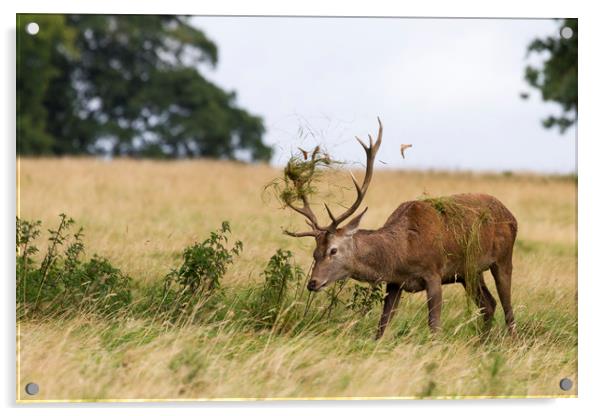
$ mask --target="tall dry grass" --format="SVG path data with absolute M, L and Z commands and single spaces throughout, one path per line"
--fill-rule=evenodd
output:
M 577 391 L 562 392 L 557 385 L 562 376 L 576 379 L 577 341 L 576 283 L 576 181 L 572 178 L 529 175 L 482 175 L 467 173 L 377 171 L 366 199 L 369 210 L 363 221 L 363 228 L 378 228 L 401 202 L 426 194 L 434 196 L 462 192 L 482 192 L 494 195 L 506 204 L 519 220 L 513 284 L 513 301 L 520 335 L 515 341 L 505 337 L 500 306 L 496 313 L 497 324 L 486 340 L 468 331 L 463 290 L 457 287 L 444 287 L 443 333 L 433 338 L 426 328 L 425 294 L 404 295 L 399 312 L 382 342 L 372 341 L 379 311 L 321 331 L 281 335 L 268 331 L 250 331 L 227 319 L 216 324 L 190 325 L 174 328 L 135 318 L 111 322 L 88 316 L 65 320 L 29 320 L 20 324 L 20 393 L 27 382 L 34 381 L 42 387 L 35 399 L 78 399 L 318 397 L 376 397 L 528 395 L 572 395 Z M 244 241 L 244 251 L 224 277 L 223 286 L 228 290 L 259 283 L 261 271 L 277 248 L 291 249 L 302 266 L 309 268 L 313 246 L 311 239 L 293 239 L 282 235 L 281 228 L 304 228 L 302 218 L 282 209 L 263 187 L 281 172 L 267 166 L 208 161 L 159 162 L 118 160 L 66 159 L 21 159 L 19 214 L 24 219 L 41 219 L 46 226 L 54 225 L 63 211 L 85 227 L 87 252 L 99 252 L 142 284 L 157 281 L 178 263 L 177 256 L 185 246 L 202 239 L 225 219 L 231 221 L 233 237 Z M 335 205 L 353 198 L 353 188 L 341 189 L 340 184 L 352 185 L 342 172 L 328 175 L 323 190 Z M 487 272 L 486 282 L 497 298 L 491 276 Z

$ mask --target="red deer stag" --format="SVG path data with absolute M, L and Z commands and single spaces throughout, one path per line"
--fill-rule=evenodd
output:
M 359 230 L 359 224 L 368 207 L 345 225 L 341 226 L 361 205 L 373 176 L 375 156 L 381 144 L 383 128 L 379 118 L 379 130 L 376 142 L 369 136 L 369 146 L 357 138 L 364 149 L 367 157 L 365 176 L 362 185 L 351 175 L 357 194 L 355 201 L 342 215 L 335 216 L 326 204 L 326 210 L 331 220 L 330 226 L 320 226 L 305 194 L 300 197 L 301 206 L 289 201 L 285 202 L 290 208 L 306 217 L 312 230 L 301 232 L 284 232 L 293 237 L 315 237 L 316 245 L 313 255 L 315 262 L 307 288 L 311 291 L 318 291 L 330 283 L 349 277 L 374 284 L 386 282 L 386 295 L 376 337 L 381 338 L 397 307 L 402 291 L 413 293 L 426 290 L 428 305 L 428 322 L 432 331 L 439 330 L 442 304 L 442 284 L 459 283 L 463 285 L 482 313 L 486 327 L 490 325 L 497 303 L 485 284 L 483 274 L 487 269 L 491 270 L 505 315 L 508 331 L 514 335 L 515 326 L 511 301 L 511 284 L 513 247 L 517 232 L 517 221 L 509 210 L 496 198 L 483 194 L 459 194 L 446 197 L 404 202 L 391 214 L 383 226 L 376 230 Z

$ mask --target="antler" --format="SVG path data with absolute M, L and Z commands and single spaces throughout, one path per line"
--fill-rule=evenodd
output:
M 309 236 L 313 237 L 317 237 L 322 231 L 314 226 L 310 221 L 306 221 L 306 222 L 312 229 L 313 230 L 302 232 L 292 232 L 287 230 L 283 230 L 283 232 L 287 235 L 294 237 L 305 237 Z
M 317 236 L 322 232 L 328 229 L 320 226 L 316 216 L 312 210 L 306 195 L 302 194 L 300 197 L 302 202 L 302 207 L 294 206 L 291 201 L 286 201 L 286 205 L 307 218 L 306 222 L 312 229 L 311 231 L 301 232 L 292 232 L 284 229 L 285 234 L 296 237 Z M 320 147 L 317 145 L 311 153 L 311 161 L 314 161 L 320 152 Z M 299 148 L 303 155 L 305 161 L 308 159 L 309 152 L 303 149 Z
M 367 146 L 362 140 L 357 137 L 356 138 L 366 152 L 366 170 L 362 186 L 359 185 L 354 175 L 350 172 L 351 177 L 357 192 L 357 196 L 355 202 L 343 213 L 337 217 L 335 217 L 329 207 L 325 204 L 326 209 L 332 222 L 328 228 L 331 230 L 336 230 L 337 226 L 351 216 L 361 204 L 369 186 L 372 177 L 375 158 L 381 144 L 383 128 L 380 118 L 378 118 L 379 128 L 378 134 L 376 142 L 373 142 L 372 136 L 368 134 L 369 140 L 369 145 Z
M 326 231 L 327 228 L 319 226 L 318 221 L 316 216 L 313 212 L 308 201 L 306 196 L 304 194 L 301 198 L 303 203 L 303 207 L 298 207 L 287 201 L 286 203 L 290 208 L 304 216 L 308 219 L 307 223 L 311 226 L 313 231 Z M 287 234 L 292 235 L 290 232 L 286 232 Z
M 360 187 L 354 175 L 350 172 L 351 177 L 357 192 L 357 196 L 355 202 L 343 213 L 336 218 L 328 206 L 324 204 L 328 214 L 332 222 L 328 227 L 323 227 L 318 224 L 317 218 L 311 208 L 306 195 L 300 197 L 303 205 L 301 207 L 293 205 L 290 201 L 285 202 L 287 206 L 307 218 L 306 222 L 312 228 L 310 231 L 298 232 L 292 232 L 284 229 L 285 234 L 295 237 L 302 237 L 311 236 L 316 237 L 321 233 L 327 231 L 331 232 L 336 231 L 338 225 L 351 216 L 360 206 L 364 198 L 370 183 L 372 177 L 375 158 L 381 144 L 383 128 L 380 118 L 378 118 L 379 128 L 378 134 L 376 142 L 374 142 L 372 136 L 368 134 L 369 140 L 369 145 L 367 145 L 360 139 L 356 137 L 357 140 L 365 150 L 367 162 L 366 163 L 366 170 L 363 183 Z M 311 159 L 314 160 L 320 150 L 317 146 L 311 154 Z M 305 160 L 307 160 L 309 152 L 299 148 L 303 154 Z

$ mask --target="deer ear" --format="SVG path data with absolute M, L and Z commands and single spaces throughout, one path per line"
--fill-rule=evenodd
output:
M 367 206 L 361 213 L 351 220 L 348 224 L 343 227 L 343 231 L 345 235 L 353 235 L 357 230 L 363 216 L 366 212 L 368 208 Z

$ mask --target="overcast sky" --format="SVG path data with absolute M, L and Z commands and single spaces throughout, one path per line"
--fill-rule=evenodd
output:
M 267 131 L 265 140 L 277 150 L 271 163 L 283 165 L 298 145 L 307 148 L 322 143 L 334 158 L 351 162 L 364 162 L 364 153 L 353 137 L 377 132 L 376 116 L 380 116 L 384 126 L 383 142 L 378 158 L 380 167 L 422 169 L 521 170 L 564 173 L 576 171 L 576 134 L 574 128 L 564 135 L 542 128 L 540 120 L 549 114 L 559 112 L 559 105 L 542 103 L 538 92 L 530 89 L 523 79 L 525 63 L 537 61 L 526 57 L 526 47 L 533 38 L 555 34 L 558 24 L 550 20 L 508 20 L 361 18 L 304 18 L 194 17 L 193 22 L 218 44 L 219 60 L 216 70 L 201 67 L 203 74 L 224 88 L 236 91 L 238 105 L 263 117 Z M 398 152 L 401 143 L 412 143 L 404 161 Z M 531 99 L 525 102 L 518 95 L 525 90 L 531 92 Z

